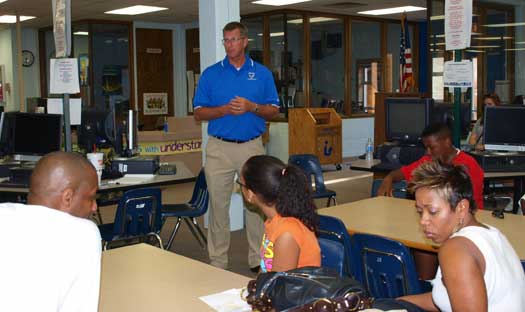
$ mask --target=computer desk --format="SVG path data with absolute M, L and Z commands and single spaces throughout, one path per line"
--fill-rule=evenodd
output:
M 318 214 L 336 217 L 342 220 L 350 233 L 366 233 L 378 235 L 390 238 L 401 242 L 411 248 L 428 251 L 437 252 L 439 247 L 430 240 L 426 239 L 419 226 L 419 216 L 416 211 L 413 200 L 400 199 L 396 198 L 380 196 L 350 203 L 319 209 Z M 503 220 L 492 216 L 491 212 L 487 211 L 476 211 L 476 219 L 481 222 L 498 228 L 507 238 L 516 251 L 520 259 L 525 260 L 525 245 L 523 241 L 525 237 L 525 217 L 519 215 L 507 214 Z
M 525 172 L 484 172 L 484 178 L 485 182 L 496 180 L 512 179 L 514 183 L 513 184 L 513 213 L 516 214 L 519 208 L 519 201 L 521 197 L 525 192 Z M 373 172 L 374 174 L 374 178 L 381 178 L 388 173 L 382 170 L 383 176 L 376 176 L 376 171 L 371 167 L 377 164 L 381 163 L 381 161 L 377 159 L 374 159 L 370 161 L 359 159 L 350 162 L 350 168 L 353 170 Z
M 175 175 L 154 175 L 152 178 L 140 183 L 134 184 L 125 184 L 113 183 L 107 180 L 103 180 L 96 194 L 105 194 L 107 193 L 124 191 L 137 188 L 163 186 L 184 183 L 195 180 L 195 176 L 187 167 L 183 162 L 176 161 L 171 163 L 176 165 L 177 171 Z M 20 195 L 24 196 L 28 194 L 29 190 L 28 188 L 9 187 L 0 187 L 0 194 Z
M 198 298 L 230 289 L 247 287 L 249 278 L 188 258 L 145 244 L 140 244 L 104 251 L 102 255 L 102 261 L 99 308 L 99 312 L 131 311 L 216 311 Z

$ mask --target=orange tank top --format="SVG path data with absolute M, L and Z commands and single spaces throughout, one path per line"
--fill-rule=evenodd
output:
M 261 268 L 262 272 L 268 272 L 272 271 L 274 254 L 274 244 L 282 233 L 290 232 L 300 249 L 298 263 L 298 267 L 313 266 L 320 266 L 321 262 L 321 257 L 320 248 L 315 233 L 308 229 L 299 219 L 292 217 L 282 217 L 278 215 L 273 218 L 265 222 L 265 231 L 262 242 L 261 251 Z

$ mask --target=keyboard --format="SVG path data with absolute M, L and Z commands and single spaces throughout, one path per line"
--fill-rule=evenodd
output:
M 177 165 L 171 164 L 161 164 L 159 168 L 157 174 L 160 175 L 175 175 L 177 171 L 176 166 Z

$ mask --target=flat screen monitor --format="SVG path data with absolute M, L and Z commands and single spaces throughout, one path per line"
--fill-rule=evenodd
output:
M 443 102 L 435 101 L 433 107 L 432 119 L 432 123 L 443 123 L 447 125 L 452 132 L 454 124 L 455 119 L 454 116 L 453 103 L 447 102 Z M 470 103 L 462 103 L 460 110 L 461 110 L 460 115 L 461 119 L 460 126 L 460 132 L 461 136 L 465 136 L 469 134 L 471 120 Z
M 505 106 L 486 106 L 484 116 L 484 136 L 483 134 L 485 149 L 488 150 L 495 150 L 512 151 L 525 152 L 525 130 L 523 126 L 525 121 L 525 107 Z
M 394 97 L 385 99 L 386 134 L 387 140 L 402 143 L 415 144 L 421 142 L 421 134 L 423 130 L 431 121 L 431 116 L 433 104 L 433 99 L 429 98 L 410 98 Z
M 11 152 L 16 160 L 37 161 L 41 156 L 54 151 L 59 151 L 61 147 L 62 129 L 62 116 L 58 114 L 23 113 L 17 112 L 12 115 L 10 119 L 10 123 L 8 131 L 11 135 Z

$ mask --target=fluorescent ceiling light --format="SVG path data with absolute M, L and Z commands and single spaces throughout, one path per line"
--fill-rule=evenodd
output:
M 508 48 L 510 49 L 505 49 L 505 51 L 525 51 L 525 48 Z
M 86 31 L 78 31 L 73 33 L 74 35 L 85 36 L 89 35 L 90 34 Z
M 8 1 L 6 0 L 0 0 L 0 3 Z
M 430 43 L 429 46 L 444 46 L 445 44 L 445 42 L 439 42 L 435 43 Z
M 16 16 L 14 15 L 4 15 L 0 16 L 0 23 L 16 23 Z M 36 18 L 33 16 L 20 16 L 20 20 L 21 22 Z
M 257 1 L 253 1 L 252 3 L 256 4 L 265 5 L 277 6 L 281 6 L 299 3 L 311 1 L 312 0 L 261 0 Z
M 505 27 L 520 26 L 525 26 L 525 22 L 518 22 L 516 23 L 511 23 L 493 24 L 487 24 L 483 25 L 483 26 L 491 28 Z
M 467 52 L 474 53 L 485 53 L 485 51 L 481 50 L 468 49 L 464 50 Z
M 167 10 L 167 8 L 161 7 L 150 6 L 138 5 L 134 5 L 136 6 L 132 6 L 120 9 L 104 12 L 105 14 L 109 14 L 130 15 L 136 15 L 154 12 L 158 11 Z
M 481 45 L 475 46 L 473 45 L 469 47 L 474 48 L 498 48 L 501 46 L 497 45 Z
M 515 44 L 525 44 L 525 41 L 521 41 L 519 42 L 515 42 Z
M 275 37 L 284 36 L 284 32 L 273 32 L 275 33 L 270 33 L 270 37 Z M 263 34 L 261 33 L 256 34 L 259 36 L 263 36 Z
M 504 36 L 502 37 L 493 36 L 491 37 L 477 37 L 473 39 L 482 40 L 502 40 L 500 39 L 506 40 L 513 39 L 513 37 Z
M 444 20 L 445 18 L 445 16 L 443 15 L 440 15 L 436 16 L 432 16 L 431 15 L 430 20 Z
M 331 21 L 338 20 L 337 18 L 323 17 L 312 17 L 314 18 L 310 18 L 309 22 L 311 23 L 315 23 L 326 22 Z M 303 19 L 294 19 L 292 20 L 288 20 L 287 23 L 292 24 L 301 24 L 303 23 Z
M 374 16 L 381 15 L 386 15 L 400 13 L 407 12 L 411 12 L 425 10 L 427 9 L 423 7 L 411 6 L 404 6 L 402 7 L 398 7 L 382 9 L 365 11 L 358 12 L 358 14 L 371 15 L 376 15 Z

